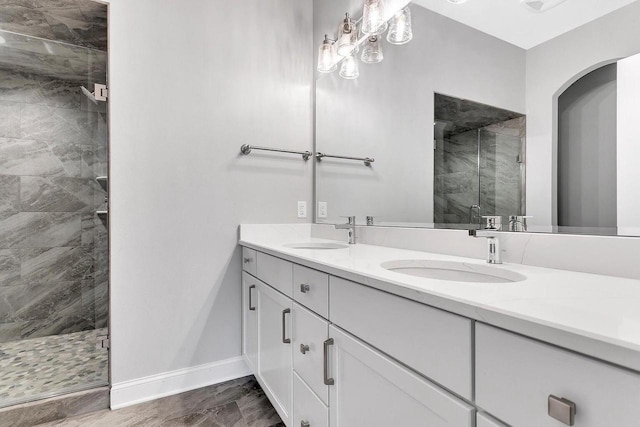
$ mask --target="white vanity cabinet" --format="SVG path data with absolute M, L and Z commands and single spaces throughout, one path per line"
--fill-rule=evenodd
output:
M 522 427 L 560 427 L 567 424 L 579 427 L 631 427 L 640 425 L 638 410 L 640 406 L 640 375 L 634 372 L 486 325 L 480 324 L 476 327 L 476 404 L 513 426 Z M 569 407 L 575 404 L 575 416 L 572 424 L 569 418 Z M 552 417 L 551 410 L 560 418 L 567 417 L 564 422 Z
M 437 386 L 405 368 L 396 362 L 335 327 L 330 326 L 330 339 L 327 343 L 328 362 L 327 371 L 327 381 L 333 383 L 330 393 L 330 427 L 387 427 L 391 426 L 456 427 L 474 426 L 475 413 L 473 408 L 445 392 Z
M 293 398 L 293 372 L 291 328 L 292 300 L 264 283 L 258 282 L 257 287 L 258 339 L 258 364 L 256 374 L 262 382 L 263 388 L 285 424 L 289 425 L 289 421 L 292 412 Z

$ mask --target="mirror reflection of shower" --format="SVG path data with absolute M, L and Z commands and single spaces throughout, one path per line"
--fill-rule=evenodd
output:
M 471 101 L 435 94 L 434 147 L 434 222 L 448 228 L 459 226 L 459 228 L 480 227 L 490 217 L 503 216 L 502 223 L 506 224 L 510 216 L 525 216 L 525 165 L 524 158 L 526 119 L 524 115 Z

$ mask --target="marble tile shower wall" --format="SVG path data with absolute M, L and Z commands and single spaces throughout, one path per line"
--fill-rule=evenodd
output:
M 105 193 L 94 178 L 107 174 L 107 114 L 98 110 L 82 96 L 77 81 L 68 81 L 0 69 L 0 342 L 88 330 L 106 326 L 108 305 L 108 255 L 107 228 L 95 214 L 95 210 L 104 208 Z
M 469 224 L 469 207 L 477 203 L 482 207 L 482 215 L 517 215 L 524 214 L 524 196 L 523 192 L 524 164 L 520 162 L 525 137 L 526 119 L 522 117 L 449 136 L 436 142 L 434 193 L 434 222 L 442 224 Z M 480 131 L 480 176 L 478 176 L 478 153 L 479 133 Z

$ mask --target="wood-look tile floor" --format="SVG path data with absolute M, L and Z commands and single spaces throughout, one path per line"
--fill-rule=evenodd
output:
M 113 411 L 106 410 L 38 425 L 42 426 L 91 427 L 110 427 L 139 426 L 144 427 L 167 426 L 238 427 L 285 427 L 277 413 L 252 375 L 247 377 L 192 391 Z

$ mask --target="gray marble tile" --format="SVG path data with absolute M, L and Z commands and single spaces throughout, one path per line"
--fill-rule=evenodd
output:
M 21 133 L 20 131 L 21 121 L 21 104 L 11 101 L 0 100 L 0 117 L 3 117 L 0 121 L 0 137 L 7 138 L 19 138 Z
M 107 45 L 107 9 L 106 5 L 96 2 L 84 0 L 71 1 L 49 0 L 28 0 L 24 1 L 12 0 L 3 0 L 0 16 L 0 29 L 64 42 L 106 51 Z
M 32 76 L 33 85 L 32 89 L 28 92 L 24 101 L 27 103 L 61 108 L 74 109 L 80 109 L 82 95 L 79 83 L 72 81 L 67 81 L 53 78 L 45 77 Z
M 15 176 L 0 175 L 0 213 L 11 212 L 16 212 L 20 210 L 20 186 L 19 177 Z
M 239 400 L 245 396 L 250 392 L 254 392 L 256 384 L 254 377 L 246 377 L 227 382 L 223 384 L 203 388 L 164 398 L 158 400 L 159 406 L 159 417 L 167 420 L 184 416 L 206 409 L 216 407 Z
M 83 215 L 81 221 L 81 246 L 93 246 L 95 241 L 96 216 L 94 212 L 89 212 L 84 214 Z
M 30 92 L 36 88 L 37 82 L 26 74 L 12 71 L 4 69 L 0 69 L 0 100 L 18 102 L 25 102 Z
M 91 145 L 94 141 L 95 133 L 99 123 L 99 116 L 97 113 L 85 112 L 80 110 L 52 107 L 41 105 L 36 105 L 24 104 L 22 108 L 20 137 L 23 139 L 47 141 L 55 141 L 62 144 Z
M 7 323 L 0 323 L 0 343 L 16 341 L 21 339 L 22 328 L 24 327 L 25 322 L 11 322 Z M 0 352 L 0 358 L 2 355 Z
M 27 212 L 83 212 L 94 211 L 94 192 L 100 188 L 93 180 L 64 177 L 50 177 L 22 176 L 20 179 L 20 200 L 21 202 L 20 211 Z
M 93 252 L 92 248 L 82 247 L 54 247 L 52 248 L 24 249 L 22 254 L 21 273 L 22 280 L 25 284 L 32 283 L 47 283 L 63 281 L 72 281 L 77 282 L 84 279 L 93 278 L 94 266 Z
M 249 427 L 272 427 L 281 421 L 275 409 L 268 400 L 263 391 L 258 387 L 241 398 L 236 402 L 246 422 Z
M 36 404 L 28 404 L 16 405 L 0 411 L 0 427 L 28 427 L 60 419 L 61 418 L 81 415 L 87 413 L 105 409 L 109 407 L 109 390 L 104 387 L 76 393 L 61 397 L 47 399 Z
M 0 249 L 0 286 L 13 286 L 22 284 L 21 275 L 21 257 L 22 251 L 14 249 Z
M 42 12 L 19 4 L 5 4 L 0 9 L 0 29 L 4 30 L 43 38 L 52 39 L 54 35 Z M 24 31 L 28 28 L 28 32 Z
M 82 214 L 78 213 L 52 212 L 43 213 L 22 212 L 12 215 L 0 216 L 0 248 L 37 248 L 70 247 L 80 246 L 81 240 L 81 222 Z
M 164 422 L 163 425 L 169 427 L 193 426 L 220 427 L 249 427 L 242 415 L 236 403 L 233 402 L 228 404 L 187 415 Z
M 0 174 L 5 175 L 59 175 L 65 173 L 65 166 L 62 160 L 56 156 L 45 142 L 40 141 L 0 138 Z M 79 155 L 77 161 L 77 168 L 79 172 Z

